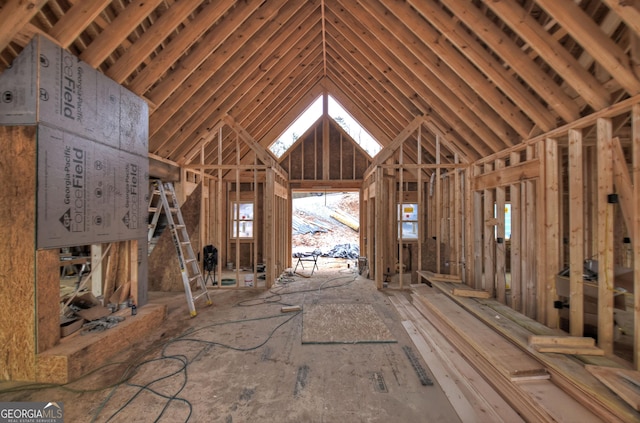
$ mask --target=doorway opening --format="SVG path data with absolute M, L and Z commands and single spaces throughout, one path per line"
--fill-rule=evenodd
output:
M 320 253 L 318 264 L 341 263 L 357 260 L 360 254 L 360 215 L 359 193 L 355 191 L 345 192 L 336 192 L 317 191 L 313 192 L 294 192 L 292 196 L 292 241 L 293 265 L 296 265 L 297 257 Z

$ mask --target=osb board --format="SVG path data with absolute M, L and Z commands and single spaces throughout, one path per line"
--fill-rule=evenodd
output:
M 336 180 L 341 179 L 340 175 L 341 171 L 341 146 L 342 142 L 339 130 L 332 125 L 330 125 L 329 154 L 331 158 L 329 165 L 329 179 Z
M 369 166 L 370 166 L 371 162 L 365 155 L 360 152 L 356 150 L 355 169 L 355 179 L 363 179 L 365 173 Z
M 137 315 L 131 316 L 128 308 L 115 314 L 125 316 L 125 320 L 114 327 L 103 332 L 94 333 L 83 336 L 78 332 L 62 340 L 59 345 L 38 355 L 37 359 L 38 365 L 37 381 L 49 383 L 66 383 L 74 380 L 106 363 L 119 352 L 129 347 L 148 334 L 153 329 L 161 325 L 166 317 L 167 305 L 150 304 L 138 309 Z
M 359 343 L 390 343 L 396 341 L 382 320 L 370 304 L 311 304 L 304 305 L 303 316 L 303 323 L 302 344 Z
M 342 149 L 341 153 L 342 161 L 342 172 L 341 179 L 354 179 L 354 160 L 355 148 L 354 144 L 343 138 L 342 145 Z
M 303 161 L 302 165 L 303 167 L 303 179 L 308 180 L 312 180 L 316 179 L 316 175 L 321 175 L 321 167 L 316 167 L 318 166 L 316 150 L 316 143 L 322 145 L 321 128 L 319 125 L 315 130 L 310 132 L 308 137 L 302 143 L 299 148 L 303 149 L 301 153 Z
M 36 127 L 30 127 L 0 127 L 0 179 L 4 187 L 0 190 L 0 201 L 2 208 L 0 215 L 0 275 L 3 293 L 0 297 L 0 380 L 35 380 L 36 330 L 35 301 L 35 252 L 36 186 Z
M 59 342 L 60 336 L 60 321 L 59 317 L 60 311 L 59 305 L 60 299 L 60 284 L 59 249 L 37 251 L 36 255 L 37 259 L 37 352 L 39 353 L 53 347 Z
M 149 290 L 156 291 L 184 291 L 179 265 L 177 253 L 175 248 L 170 230 L 166 228 L 160 237 L 148 260 L 148 282 Z M 183 218 L 195 253 L 201 250 L 198 244 L 199 236 L 199 222 L 202 185 L 200 183 L 187 200 L 181 207 Z
M 285 161 L 288 163 L 290 162 L 290 169 L 288 169 L 289 175 L 291 179 L 303 179 L 302 156 L 302 152 L 301 148 L 297 147 L 291 152 L 290 157 L 290 161 Z
M 316 175 L 315 179 L 324 179 L 323 170 L 324 163 L 323 154 L 323 126 L 320 122 L 315 129 L 317 142 L 316 142 L 314 147 L 316 151 L 315 156 Z

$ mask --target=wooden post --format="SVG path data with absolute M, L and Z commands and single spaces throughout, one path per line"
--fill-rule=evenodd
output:
M 597 160 L 598 194 L 597 198 L 598 222 L 597 228 L 598 258 L 598 346 L 605 351 L 605 354 L 613 354 L 614 321 L 613 312 L 614 269 L 613 258 L 613 243 L 614 205 L 608 202 L 608 195 L 613 193 L 613 166 L 612 143 L 612 124 L 610 119 L 599 118 L 597 124 Z
M 199 234 L 199 248 L 201 252 L 204 246 L 208 244 L 207 233 L 206 231 L 208 219 L 208 190 L 206 189 L 205 178 L 205 169 L 202 167 L 199 174 L 200 178 L 201 189 L 200 193 L 201 197 L 200 205 Z M 200 151 L 200 164 L 205 165 L 205 147 L 206 143 L 203 143 Z M 203 269 L 203 265 L 204 255 L 202 255 L 202 259 L 200 262 L 200 268 Z
M 496 282 L 496 297 L 499 302 L 506 304 L 506 279 L 505 256 L 506 252 L 505 243 L 505 202 L 506 195 L 504 186 L 500 186 L 496 188 L 496 205 L 495 205 L 497 225 L 496 226 L 496 274 L 495 278 Z M 496 170 L 504 169 L 504 161 L 500 159 L 496 161 Z
M 473 233 L 474 237 L 473 241 L 474 249 L 474 256 L 473 260 L 474 266 L 474 275 L 472 287 L 478 289 L 483 288 L 483 266 L 485 250 L 483 244 L 483 234 L 485 233 L 484 210 L 483 202 L 484 200 L 482 192 L 477 191 L 473 193 Z M 477 177 L 480 173 L 478 165 L 473 165 L 474 177 Z
M 102 285 L 103 281 L 102 274 L 102 264 L 101 260 L 102 254 L 102 244 L 91 244 L 91 268 L 93 271 L 91 277 L 91 291 L 94 296 L 99 297 L 102 295 Z
M 417 255 L 418 259 L 418 270 L 424 270 L 422 268 L 424 236 L 425 231 L 426 219 L 420 217 L 425 215 L 426 208 L 423 202 L 423 180 L 422 182 L 423 169 L 419 166 L 417 180 L 417 185 L 418 193 L 417 191 L 418 213 L 418 251 Z M 418 166 L 422 164 L 422 125 L 418 125 L 417 142 L 417 160 Z
M 251 243 L 253 247 L 252 268 L 254 274 L 253 277 L 253 287 L 256 288 L 258 287 L 257 269 L 258 259 L 258 234 L 257 230 L 256 219 L 258 208 L 258 195 L 257 168 L 254 168 L 252 172 L 253 174 L 253 206 L 254 210 L 253 219 L 252 240 Z M 254 154 L 254 166 L 258 166 L 258 159 L 257 154 Z
M 460 169 L 453 169 L 454 175 L 454 211 L 452 219 L 453 220 L 454 244 L 454 248 L 453 263 L 450 264 L 454 270 L 450 273 L 462 276 L 462 270 L 461 266 L 462 260 L 461 256 L 462 236 L 462 232 L 463 212 L 461 206 L 463 191 L 461 187 Z M 457 152 L 455 155 L 455 163 L 459 164 L 459 159 Z
M 441 224 L 441 210 L 442 206 L 441 185 L 441 172 L 440 167 L 437 167 L 435 171 L 436 172 L 435 183 L 435 226 L 436 248 L 436 272 L 441 274 L 441 250 L 440 246 L 442 241 Z M 436 164 L 440 164 L 440 144 L 439 135 L 436 135 Z
M 472 240 L 474 232 L 474 226 L 473 219 L 471 214 L 474 207 L 472 200 L 473 194 L 471 186 L 472 179 L 471 177 L 472 167 L 467 167 L 464 171 L 463 184 L 464 182 L 464 221 L 463 225 L 464 231 L 464 237 L 462 241 L 464 255 L 463 259 L 465 272 L 463 281 L 469 285 L 474 286 L 472 279 L 473 271 L 475 264 L 475 259 L 472 252 L 473 244 Z
M 553 306 L 554 302 L 557 298 L 556 291 L 556 278 L 559 271 L 560 264 L 560 242 L 561 236 L 560 232 L 559 199 L 558 150 L 557 140 L 552 138 L 547 138 L 545 142 L 545 186 L 546 190 L 545 199 L 545 232 L 546 238 L 545 242 L 546 262 L 545 270 L 542 274 L 544 288 L 546 296 L 544 304 L 546 308 L 546 325 L 552 328 L 558 328 L 559 320 L 558 310 Z
M 240 214 L 240 167 L 240 141 L 239 134 L 236 132 L 235 143 L 236 158 L 235 179 L 235 203 L 234 216 L 235 246 L 235 258 L 236 288 L 240 286 L 240 246 L 241 248 L 240 239 L 240 220 L 239 222 Z
M 536 242 L 537 252 L 530 257 L 537 258 L 536 279 L 536 317 L 539 322 L 547 324 L 547 284 L 546 277 L 548 273 L 546 267 L 547 255 L 547 236 L 546 207 L 547 203 L 546 176 L 546 165 L 547 155 L 545 151 L 545 141 L 540 141 L 537 145 L 537 153 L 540 163 L 540 175 L 538 183 L 536 186 L 536 215 L 538 224 L 536 227 Z
M 375 226 L 374 230 L 375 234 L 374 238 L 375 248 L 375 279 L 377 288 L 382 290 L 385 270 L 385 245 L 388 234 L 386 233 L 385 218 L 386 213 L 384 208 L 386 204 L 384 200 L 385 186 L 383 171 L 381 167 L 377 167 L 375 171 L 376 196 L 375 197 Z
M 531 318 L 540 320 L 537 316 L 538 307 L 537 306 L 538 299 L 537 280 L 537 263 L 540 261 L 544 262 L 544 257 L 537 256 L 537 247 L 541 242 L 538 236 L 536 229 L 540 224 L 538 218 L 538 202 L 536 202 L 536 195 L 538 191 L 536 184 L 539 186 L 543 184 L 543 174 L 541 171 L 538 181 L 533 181 L 529 180 L 524 182 L 523 208 L 524 217 L 523 222 L 522 244 L 524 247 L 522 252 L 524 293 L 524 298 L 523 311 L 525 315 Z M 528 146 L 526 153 L 526 159 L 530 160 L 534 158 L 536 150 L 536 146 Z
M 484 220 L 483 224 L 484 232 L 484 243 L 483 247 L 484 253 L 484 274 L 483 289 L 489 292 L 491 298 L 495 297 L 495 226 L 494 211 L 495 197 L 494 190 L 488 189 L 484 189 Z M 485 172 L 491 171 L 493 167 L 489 164 L 485 164 Z
M 570 238 L 569 242 L 570 266 L 570 335 L 579 337 L 583 336 L 584 322 L 583 272 L 584 254 L 584 194 L 583 190 L 584 182 L 583 163 L 582 134 L 581 130 L 569 130 L 569 192 Z
M 633 185 L 634 191 L 633 195 L 634 201 L 634 224 L 632 230 L 634 276 L 634 339 L 633 360 L 635 369 L 640 371 L 640 105 L 637 104 L 632 107 L 632 143 L 633 165 Z
M 276 227 L 274 203 L 275 197 L 275 174 L 274 170 L 269 168 L 265 170 L 266 174 L 264 197 L 264 227 L 266 266 L 266 287 L 271 288 L 277 276 L 276 269 L 276 251 L 275 228 Z
M 398 171 L 400 175 L 399 180 L 400 184 L 399 197 L 399 201 L 394 202 L 392 206 L 394 209 L 394 216 L 399 218 L 400 224 L 396 223 L 397 219 L 393 219 L 394 225 L 398 227 L 398 244 L 399 248 L 397 249 L 399 268 L 399 287 L 401 291 L 404 286 L 404 273 L 403 269 L 404 265 L 404 256 L 403 252 L 404 247 L 403 242 L 403 225 L 404 219 L 403 220 L 404 211 L 403 213 L 404 193 L 404 174 L 403 163 L 404 149 L 403 151 L 404 142 L 400 144 L 399 153 L 399 167 Z M 400 207 L 400 210 L 397 209 Z M 395 179 L 394 184 L 395 186 Z
M 223 204 L 225 203 L 223 195 L 224 194 L 223 187 L 222 155 L 223 133 L 223 127 L 221 126 L 218 131 L 218 136 L 217 161 L 219 166 L 217 174 L 218 175 L 216 189 L 217 193 L 216 197 L 216 239 L 216 248 L 218 248 L 218 262 L 216 279 L 219 287 L 223 286 L 221 282 L 222 276 L 222 268 L 224 264 L 222 259 L 228 255 L 228 251 L 223 252 L 222 250 L 224 233 L 224 224 L 227 220 L 225 217 Z
M 521 241 L 521 211 L 521 182 L 510 185 L 509 189 L 511 209 L 511 225 L 510 242 L 511 246 L 510 261 L 510 268 L 511 280 L 510 285 L 511 307 L 518 312 L 522 312 L 522 282 Z M 510 155 L 510 164 L 513 166 L 520 163 L 520 152 L 515 152 Z

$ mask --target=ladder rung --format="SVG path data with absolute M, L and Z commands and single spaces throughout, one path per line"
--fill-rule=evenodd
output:
M 156 213 L 158 211 L 158 207 L 149 207 L 149 212 L 152 213 Z
M 196 261 L 196 259 L 194 258 L 190 258 L 188 259 L 187 260 L 186 258 L 185 263 L 191 263 Z
M 196 275 L 198 276 L 194 276 L 189 279 L 190 282 L 192 282 L 200 278 L 200 275 Z
M 182 245 L 184 246 L 192 244 L 189 242 L 191 241 L 182 241 L 181 244 Z
M 194 297 L 194 301 L 202 297 L 202 296 L 206 296 L 208 293 L 209 292 L 205 291 L 203 292 L 198 295 Z

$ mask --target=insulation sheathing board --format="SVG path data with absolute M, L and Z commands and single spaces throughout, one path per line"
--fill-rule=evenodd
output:
M 37 199 L 37 249 L 43 249 L 144 238 L 146 234 L 146 212 L 148 197 L 148 108 L 146 102 L 120 85 L 81 61 L 75 56 L 44 37 L 35 36 L 11 65 L 0 77 L 0 125 L 37 125 L 38 188 Z
M 0 76 L 0 92 L 2 96 L 0 103 L 0 125 L 30 125 L 42 123 L 99 143 L 146 158 L 148 154 L 148 106 L 144 100 L 80 60 L 75 55 L 37 34 L 10 66 Z
M 38 197 L 37 240 L 38 248 L 49 248 L 96 243 L 102 243 L 139 238 L 146 234 L 147 204 L 148 186 L 145 175 L 148 170 L 148 161 L 139 156 L 82 138 L 76 135 L 41 124 L 38 128 Z

